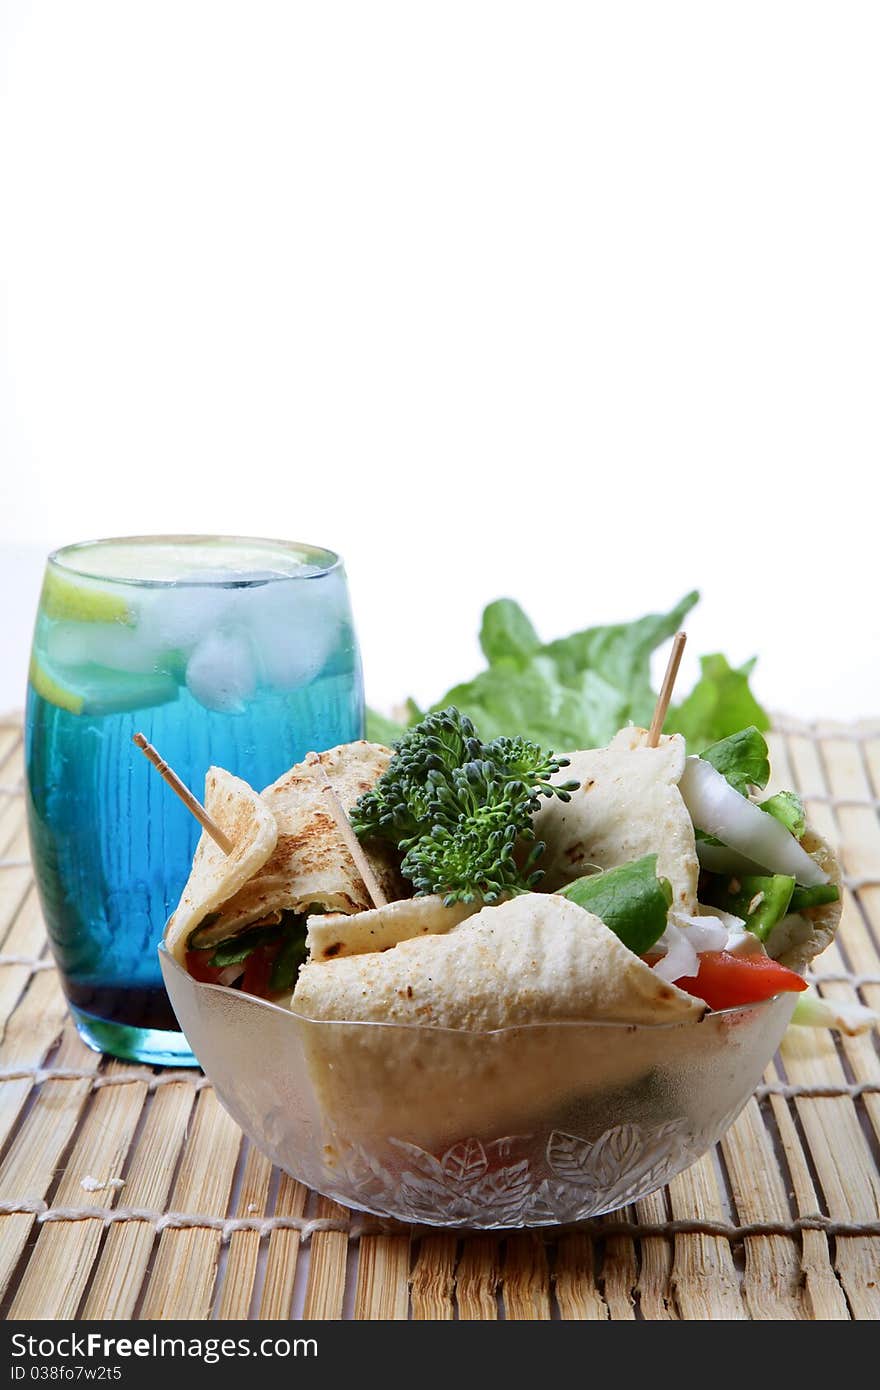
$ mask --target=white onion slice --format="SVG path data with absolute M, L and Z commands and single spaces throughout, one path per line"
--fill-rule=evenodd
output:
M 797 883 L 810 887 L 828 882 L 828 877 L 781 822 L 735 790 L 709 762 L 693 756 L 687 759 L 684 773 L 679 783 L 679 789 L 695 826 L 722 841 L 724 845 L 771 872 L 795 876 Z
M 673 911 L 669 915 L 674 925 L 686 931 L 689 939 L 698 953 L 705 951 L 720 951 L 726 949 L 730 930 L 741 931 L 744 925 L 743 921 L 732 914 L 717 912 L 694 915 Z
M 680 978 L 694 978 L 698 973 L 699 965 L 697 952 L 687 933 L 670 921 L 657 945 L 665 950 L 663 957 L 653 965 L 654 974 L 672 984 Z
M 655 945 L 666 953 L 653 967 L 655 974 L 671 983 L 680 978 L 692 978 L 698 974 L 699 966 L 698 954 L 704 951 L 719 951 L 725 949 L 728 938 L 728 926 L 720 917 L 712 915 L 697 916 L 674 911 L 669 914 L 665 931 Z M 739 920 L 730 916 L 730 921 L 742 925 Z
M 245 962 L 240 962 L 227 966 L 218 976 L 217 983 L 228 987 L 232 985 L 244 974 L 245 968 Z

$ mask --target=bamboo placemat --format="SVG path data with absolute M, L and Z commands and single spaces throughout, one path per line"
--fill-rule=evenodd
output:
M 347 1211 L 277 1171 L 245 1140 L 198 1072 L 162 1072 L 101 1059 L 82 1044 L 70 1023 L 47 947 L 29 862 L 24 817 L 21 725 L 0 723 L 0 1295 L 6 1318 L 132 1318 L 699 1319 L 880 1318 L 880 1058 L 877 1033 L 842 1039 L 823 1031 L 791 1029 L 755 1097 L 716 1149 L 651 1197 L 576 1229 L 470 1235 L 379 1223 Z M 880 1005 L 880 721 L 817 726 L 778 720 L 771 740 L 775 782 L 800 789 L 813 822 L 840 850 L 849 889 L 839 939 L 815 965 L 823 994 Z

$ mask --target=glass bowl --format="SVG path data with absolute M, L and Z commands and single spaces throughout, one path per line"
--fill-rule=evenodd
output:
M 580 1022 L 541 1023 L 482 1032 L 369 1022 L 315 1021 L 234 989 L 197 982 L 160 946 L 162 972 L 178 1021 L 220 1100 L 245 1133 L 273 1162 L 310 1187 L 350 1207 L 409 1222 L 476 1228 L 539 1226 L 577 1221 L 609 1212 L 659 1188 L 713 1145 L 741 1111 L 782 1039 L 794 1006 L 794 993 L 706 1016 L 701 1020 L 655 1026 Z

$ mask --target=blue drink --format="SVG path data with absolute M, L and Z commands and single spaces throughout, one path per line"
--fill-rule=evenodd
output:
M 36 877 L 50 940 L 74 1019 L 86 1043 L 117 1056 L 154 1063 L 192 1064 L 162 984 L 155 948 L 189 873 L 200 828 L 131 741 L 141 731 L 201 800 L 207 767 L 218 764 L 261 790 L 312 749 L 319 751 L 362 736 L 363 704 L 360 664 L 342 563 L 330 552 L 287 543 L 192 536 L 90 543 L 66 548 L 50 557 L 36 625 L 25 721 L 29 826 Z

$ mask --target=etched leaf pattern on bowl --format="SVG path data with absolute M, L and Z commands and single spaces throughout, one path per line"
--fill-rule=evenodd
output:
M 498 1227 L 568 1223 L 600 1215 L 655 1190 L 705 1150 L 712 1137 L 695 1131 L 689 1121 L 678 1117 L 650 1130 L 635 1123 L 617 1124 L 591 1140 L 557 1129 L 547 1136 L 515 1135 L 488 1142 L 475 1138 L 461 1140 L 437 1156 L 403 1139 L 388 1140 L 395 1159 L 383 1166 L 360 1146 L 348 1146 L 343 1157 L 344 1180 L 338 1198 L 404 1220 L 436 1225 L 441 1212 L 443 1225 Z M 731 1113 L 718 1128 L 719 1133 L 735 1118 Z

